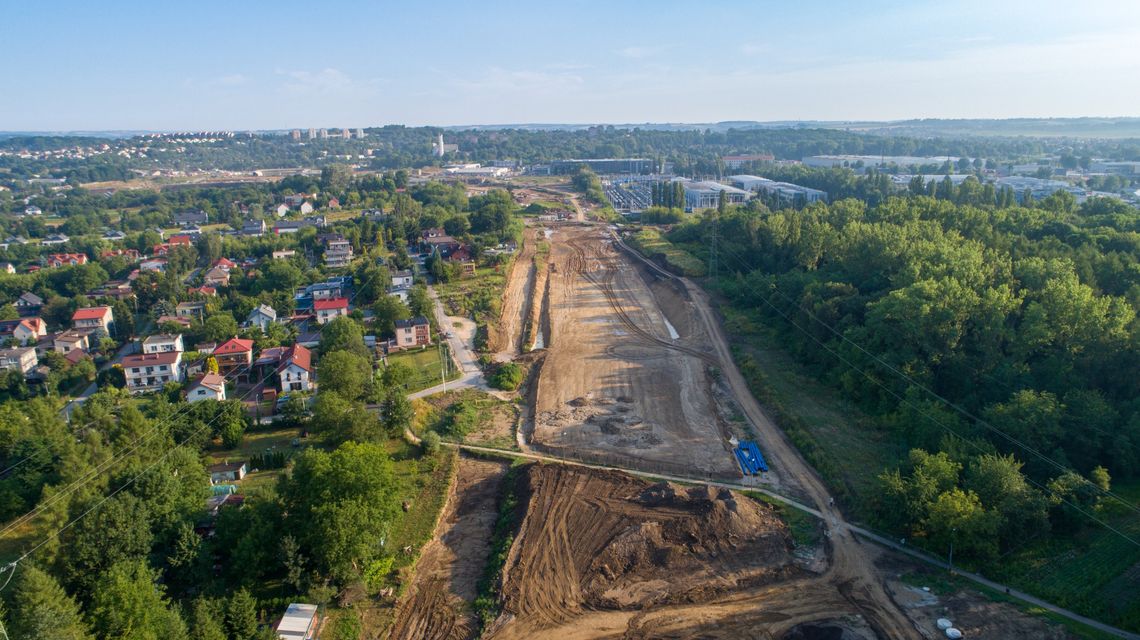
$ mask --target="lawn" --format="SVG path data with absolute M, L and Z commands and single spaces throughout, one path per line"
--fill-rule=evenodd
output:
M 460 373 L 449 357 L 447 345 L 432 346 L 410 351 L 405 351 L 389 355 L 386 359 L 389 365 L 399 363 L 406 365 L 414 371 L 416 375 L 404 386 L 408 392 L 415 392 L 441 383 L 441 366 L 446 366 L 446 379 L 450 381 L 460 377 Z
M 448 409 L 460 403 L 466 403 L 475 421 L 467 426 L 467 434 L 461 440 L 465 443 L 510 450 L 518 450 L 515 431 L 520 413 L 517 403 L 501 400 L 485 392 L 472 389 L 466 389 L 432 396 L 423 400 L 417 413 L 414 429 L 421 434 L 428 429 L 438 431 L 445 440 L 458 442 L 460 438 L 447 436 Z
M 690 253 L 665 239 L 658 230 L 647 228 L 627 238 L 628 244 L 637 249 L 652 260 L 662 255 L 667 265 L 687 276 L 703 276 L 706 272 L 706 267 L 702 261 Z
M 1000 568 L 992 571 L 998 578 L 1050 601 L 1083 614 L 1132 631 L 1140 631 L 1140 547 L 1100 525 L 1091 524 L 1072 537 L 1057 536 L 1012 552 L 1004 559 Z M 1140 514 L 1119 504 L 1105 505 L 1096 515 L 1114 528 L 1135 540 L 1140 538 Z M 1112 487 L 1113 491 L 1134 505 L 1140 504 L 1140 480 Z

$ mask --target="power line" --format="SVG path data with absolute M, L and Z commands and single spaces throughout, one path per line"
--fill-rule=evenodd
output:
M 1011 443 L 1031 451 L 1063 472 L 1073 473 L 1102 494 L 1112 498 L 1134 512 L 1140 513 L 1140 508 L 1114 493 L 1103 489 L 1083 476 L 1052 460 L 997 428 L 976 417 L 921 385 L 915 382 L 903 373 L 851 340 L 804 308 L 791 298 L 782 292 L 773 283 L 769 289 L 776 293 L 795 308 L 806 314 L 834 334 L 883 365 L 906 381 L 912 383 L 960 413 L 977 421 L 990 430 L 1003 436 Z M 745 280 L 745 286 L 761 300 L 775 310 L 790 323 L 826 350 L 831 353 L 896 398 L 902 403 L 929 417 L 922 409 L 900 396 L 881 382 L 860 369 L 833 350 L 808 330 L 802 327 L 781 311 Z M 729 255 L 735 258 L 740 265 L 747 265 L 735 252 L 728 250 Z M 976 446 L 974 442 L 964 439 Z M 1124 537 L 1134 542 L 1131 538 Z

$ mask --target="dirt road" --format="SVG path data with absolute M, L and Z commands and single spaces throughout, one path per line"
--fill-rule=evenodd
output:
M 636 265 L 614 250 L 600 226 L 569 225 L 558 227 L 551 237 L 551 263 L 547 299 L 550 335 L 546 345 L 547 354 L 538 378 L 531 445 L 550 451 L 572 452 L 590 459 L 615 461 L 649 471 L 697 471 L 720 477 L 739 477 L 712 386 L 708 365 L 717 361 L 701 333 L 688 331 L 696 325 L 686 306 L 657 295 Z
M 389 637 L 393 640 L 463 640 L 473 637 L 479 626 L 469 607 L 477 595 L 477 586 L 490 551 L 490 537 L 497 515 L 497 502 L 500 486 L 508 464 L 461 456 L 458 461 L 454 486 L 432 540 L 423 548 L 414 579 L 405 598 L 400 604 L 396 622 Z
M 684 285 L 711 339 L 726 379 L 739 405 L 750 421 L 763 436 L 767 448 L 765 453 L 772 466 L 782 469 L 784 476 L 793 482 L 810 498 L 832 531 L 831 542 L 831 564 L 826 578 L 833 581 L 848 600 L 857 606 L 869 620 L 881 638 L 920 638 L 914 626 L 891 599 L 883 585 L 883 579 L 874 565 L 877 550 L 862 544 L 847 527 L 842 513 L 835 504 L 822 481 L 756 401 L 733 360 L 719 321 L 714 315 L 705 292 L 690 281 L 669 274 Z

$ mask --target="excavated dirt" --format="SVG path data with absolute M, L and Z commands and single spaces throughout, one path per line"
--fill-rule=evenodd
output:
M 458 459 L 455 483 L 432 541 L 425 546 L 418 564 L 415 578 L 404 601 L 400 603 L 397 619 L 390 636 L 391 640 L 461 640 L 474 637 L 477 630 L 477 622 L 469 607 L 477 595 L 477 583 L 482 575 L 490 549 L 490 537 L 497 515 L 497 502 L 503 477 L 507 469 L 507 464 L 462 456 Z
M 546 358 L 538 381 L 532 445 L 553 453 L 654 471 L 739 478 L 711 386 L 709 369 L 717 364 L 711 345 L 683 291 L 656 277 L 613 247 L 603 227 L 559 226 L 552 237 L 548 308 L 550 331 Z
M 493 348 L 497 351 L 495 359 L 501 362 L 508 361 L 520 354 L 522 350 L 522 343 L 526 338 L 524 330 L 531 311 L 535 277 L 534 256 L 537 242 L 535 237 L 541 237 L 543 230 L 528 228 L 524 231 L 523 244 L 508 273 L 506 284 L 500 309 L 500 320 L 496 331 Z
M 769 634 L 818 617 L 832 618 L 847 613 L 858 621 L 857 613 L 835 589 L 821 589 L 793 559 L 791 539 L 784 524 L 768 507 L 727 490 L 648 483 L 626 474 L 564 465 L 531 465 L 518 480 L 527 509 L 504 569 L 502 614 L 485 636 L 492 638 L 538 638 L 779 637 L 767 635 L 739 635 L 745 628 Z

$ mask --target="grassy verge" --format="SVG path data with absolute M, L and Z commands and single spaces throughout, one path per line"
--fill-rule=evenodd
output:
M 674 270 L 686 276 L 697 277 L 705 275 L 706 267 L 702 261 L 687 251 L 675 245 L 664 238 L 657 229 L 646 228 L 627 238 L 627 243 L 651 259 L 663 258 L 665 263 Z
M 490 329 L 495 325 L 500 315 L 501 303 L 506 283 L 506 274 L 510 271 L 513 259 L 495 266 L 478 268 L 474 276 L 435 285 L 435 289 L 448 315 L 473 318 L 477 325 L 475 343 L 476 350 L 485 350 Z
M 435 395 L 424 399 L 423 407 L 428 407 L 417 414 L 416 428 L 418 433 L 427 430 L 437 431 L 444 440 L 510 450 L 519 450 L 514 430 L 518 422 L 519 410 L 517 403 L 505 401 L 478 390 L 466 389 L 461 391 Z
M 819 518 L 758 492 L 747 491 L 745 495 L 772 508 L 789 527 L 789 531 L 797 547 L 802 548 L 812 548 L 819 544 L 821 537 L 821 528 Z

